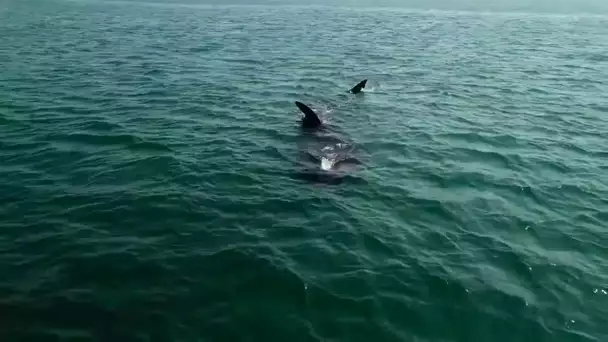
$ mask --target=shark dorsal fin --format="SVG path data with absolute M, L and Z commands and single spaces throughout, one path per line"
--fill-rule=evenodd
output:
M 310 108 L 304 104 L 298 101 L 294 102 L 300 110 L 304 115 L 303 123 L 305 126 L 312 127 L 316 127 L 321 125 L 321 121 L 316 113 Z
M 367 81 L 367 79 L 364 80 L 360 82 L 349 91 L 353 93 L 353 94 L 357 94 L 357 93 L 361 92 L 362 89 L 365 88 Z

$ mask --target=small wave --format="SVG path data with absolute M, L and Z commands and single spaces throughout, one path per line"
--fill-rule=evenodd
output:
M 104 134 L 86 133 L 57 134 L 51 135 L 52 140 L 70 143 L 100 146 L 109 146 L 118 145 L 130 148 L 128 149 L 158 151 L 171 151 L 171 148 L 163 144 L 144 140 L 135 135 L 129 134 Z

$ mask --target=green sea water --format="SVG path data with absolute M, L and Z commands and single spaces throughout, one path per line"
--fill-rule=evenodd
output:
M 474 12 L 326 6 L 256 6 L 114 1 L 0 0 L 0 341 L 295 341 L 537 342 L 608 342 L 608 17 L 599 13 L 573 15 L 514 12 Z M 307 152 L 324 145 L 301 132 L 296 100 L 325 113 L 330 126 L 355 146 L 363 167 L 329 183 Z M 350 95 L 345 92 L 365 77 L 370 80 L 363 94 Z

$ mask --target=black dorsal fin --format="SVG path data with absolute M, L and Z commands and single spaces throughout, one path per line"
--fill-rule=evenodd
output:
M 365 88 L 367 81 L 367 79 L 364 80 L 360 82 L 349 91 L 353 93 L 353 94 L 357 94 L 357 93 L 361 92 L 362 89 Z
M 321 121 L 318 116 L 314 111 L 304 104 L 298 101 L 295 102 L 295 103 L 304 115 L 305 115 L 303 119 L 303 124 L 307 127 L 317 127 L 321 125 Z

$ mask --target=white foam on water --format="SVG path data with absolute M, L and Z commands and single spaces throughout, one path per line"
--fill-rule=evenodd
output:
M 321 162 L 321 168 L 324 170 L 331 170 L 331 169 L 333 166 L 335 161 L 333 160 L 328 159 L 324 157 L 322 157 Z

